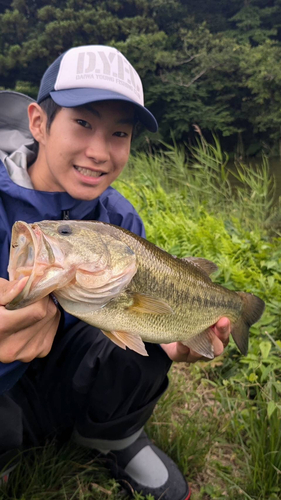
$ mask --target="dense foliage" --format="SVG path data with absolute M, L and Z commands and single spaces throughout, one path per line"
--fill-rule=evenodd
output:
M 231 170 L 217 140 L 214 145 L 208 144 L 202 136 L 201 140 L 192 152 L 193 158 L 187 161 L 184 148 L 170 147 L 169 151 L 151 156 L 140 154 L 133 158 L 127 169 L 115 183 L 117 187 L 136 207 L 145 222 L 148 239 L 169 252 L 180 257 L 191 255 L 204 257 L 216 263 L 220 270 L 214 277 L 218 282 L 231 289 L 242 290 L 258 295 L 266 302 L 267 306 L 261 320 L 251 328 L 251 343 L 248 356 L 244 358 L 239 356 L 236 350 L 229 352 L 229 358 L 225 357 L 222 371 L 224 378 L 246 379 L 252 382 L 266 383 L 270 375 L 281 377 L 281 235 L 280 226 L 275 231 L 272 224 L 268 224 L 274 214 L 276 208 L 273 202 L 274 194 L 274 182 L 269 173 L 267 161 L 256 171 L 250 171 L 241 164 L 237 166 L 235 174 L 239 181 L 237 187 L 230 183 Z M 237 371 L 237 359 L 241 365 Z M 281 392 L 281 383 L 277 390 Z
M 35 97 L 41 76 L 48 65 L 61 53 L 72 46 L 95 43 L 114 45 L 122 51 L 136 67 L 142 77 L 146 93 L 146 101 L 161 122 L 159 136 L 150 140 L 162 139 L 169 143 L 171 131 L 177 141 L 189 141 L 193 139 L 193 124 L 198 125 L 207 137 L 213 130 L 221 136 L 225 148 L 238 154 L 254 154 L 262 149 L 278 155 L 281 147 L 281 64 L 281 0 L 93 0 L 61 0 L 57 2 L 44 0 L 5 0 L 0 7 L 0 71 L 2 88 L 18 89 Z

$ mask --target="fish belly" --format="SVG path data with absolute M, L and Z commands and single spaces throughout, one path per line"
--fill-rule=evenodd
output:
M 185 313 L 177 311 L 171 314 L 147 314 L 133 313 L 128 310 L 122 309 L 118 309 L 115 304 L 110 303 L 99 310 L 78 315 L 80 319 L 100 329 L 110 332 L 114 331 L 125 332 L 141 337 L 143 341 L 154 343 L 168 343 L 178 341 L 184 342 L 205 330 L 217 322 L 221 317 L 227 316 L 234 324 L 239 316 L 239 312 L 225 307 L 204 309 L 200 307 L 186 308 Z

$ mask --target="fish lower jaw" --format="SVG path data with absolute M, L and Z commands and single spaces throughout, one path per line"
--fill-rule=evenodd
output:
M 74 165 L 74 168 L 79 172 L 86 177 L 92 177 L 96 178 L 100 177 L 104 175 L 104 173 L 96 171 L 83 167 L 81 167 Z
M 23 278 L 28 276 L 29 278 L 32 276 L 37 278 L 37 277 L 41 278 L 44 275 L 46 266 L 39 268 L 35 270 L 33 266 L 28 267 L 26 266 L 21 266 L 23 267 L 18 267 L 13 275 L 13 280 L 19 280 Z
M 31 276 L 33 267 L 28 268 L 26 267 L 19 267 L 14 270 L 15 271 L 8 269 L 8 270 L 10 277 L 10 279 L 15 280 L 19 280 L 23 278 L 24 277 Z

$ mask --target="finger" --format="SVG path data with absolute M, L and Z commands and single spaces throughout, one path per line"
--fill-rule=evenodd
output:
M 36 357 L 47 355 L 50 350 L 56 333 L 60 318 L 60 311 L 57 309 L 54 317 L 47 316 L 39 323 L 29 328 L 19 331 L 18 332 L 8 336 L 0 342 L 1 347 L 0 350 L 0 361 L 6 363 L 10 363 L 17 360 L 25 362 L 29 362 Z
M 196 352 L 192 349 L 180 342 L 177 342 L 173 344 L 172 345 L 174 351 L 173 354 L 173 360 L 179 362 L 194 363 L 199 360 L 202 359 L 202 355 Z
M 24 362 L 29 362 L 36 358 L 40 358 L 44 357 L 48 355 L 52 347 L 55 336 L 56 335 L 60 319 L 60 312 L 58 309 L 56 315 L 45 323 L 39 334 L 35 335 L 17 354 L 17 359 Z
M 200 360 L 204 360 L 205 358 L 200 354 L 191 349 L 188 355 L 186 357 L 185 361 L 188 363 L 194 363 Z
M 174 354 L 173 359 L 178 362 L 189 362 L 188 359 L 189 358 L 191 349 L 187 346 L 181 343 L 182 342 L 178 342 L 174 344 Z
M 220 356 L 223 353 L 225 345 L 224 344 L 217 336 L 214 336 L 213 340 L 212 341 L 214 357 Z
M 172 342 L 174 343 L 165 344 L 161 344 L 162 349 L 165 351 L 168 356 L 172 361 L 181 362 L 185 362 L 190 351 L 189 347 L 188 347 L 183 344 L 179 342 Z
M 0 335 L 9 335 L 26 329 L 38 323 L 48 316 L 50 318 L 55 316 L 57 309 L 55 305 L 48 295 L 39 301 L 24 308 L 16 310 L 8 310 L 3 307 L 0 307 Z
M 224 346 L 228 345 L 230 333 L 230 322 L 228 318 L 224 317 L 223 317 L 214 325 L 213 329 L 217 337 L 220 339 Z
M 6 305 L 14 299 L 22 291 L 26 284 L 29 278 L 28 275 L 20 280 L 10 281 L 12 282 L 2 279 L 0 279 L 0 305 L 4 306 Z

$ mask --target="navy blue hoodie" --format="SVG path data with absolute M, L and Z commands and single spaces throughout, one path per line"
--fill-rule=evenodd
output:
M 97 220 L 121 226 L 145 238 L 144 226 L 139 216 L 131 204 L 119 193 L 114 189 L 110 187 L 97 199 L 92 201 L 83 201 L 72 198 L 68 193 L 60 192 L 55 193 L 38 191 L 20 186 L 12 181 L 4 165 L 0 159 L 0 249 L 1 253 L 0 266 L 0 277 L 8 279 L 7 269 L 9 257 L 9 251 L 11 236 L 11 229 L 15 221 L 20 220 L 31 223 L 43 220 L 60 220 L 66 218 L 80 220 Z M 19 379 L 26 369 L 28 364 L 16 361 L 9 364 L 0 363 L 0 393 L 7 391 Z M 78 320 L 70 316 L 73 323 Z

